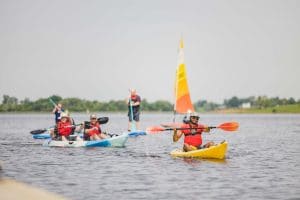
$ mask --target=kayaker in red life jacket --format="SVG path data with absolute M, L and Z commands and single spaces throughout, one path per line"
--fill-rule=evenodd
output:
M 175 142 L 177 142 L 183 134 L 185 136 L 184 139 L 184 143 L 183 150 L 186 151 L 190 151 L 199 149 L 203 148 L 207 148 L 215 144 L 213 142 L 209 142 L 202 146 L 202 132 L 208 132 L 210 131 L 209 127 L 205 126 L 201 124 L 198 124 L 199 119 L 199 115 L 196 113 L 191 113 L 190 116 L 190 120 L 185 124 L 184 124 L 179 128 L 188 128 L 183 130 L 178 130 L 174 129 L 173 140 Z
M 74 132 L 76 127 L 75 128 L 72 122 L 72 119 L 66 113 L 62 113 L 61 115 L 61 119 L 60 120 L 57 124 L 57 131 L 59 138 L 58 136 L 58 140 L 66 141 L 70 140 L 69 136 Z M 81 138 L 77 136 L 77 137 L 74 139 L 78 141 L 83 139 L 81 139 Z M 83 128 L 81 127 L 77 128 L 79 129 Z
M 135 130 L 131 130 L 131 123 L 135 123 L 132 121 L 135 121 L 137 131 L 138 130 L 139 130 L 140 113 L 140 109 L 141 97 L 138 95 L 137 94 L 135 89 L 131 89 L 130 91 L 130 95 L 126 101 L 127 101 L 128 109 L 128 116 L 129 120 L 128 127 L 128 131 L 133 131 Z M 131 102 L 131 107 L 130 105 Z
M 100 140 L 106 138 L 106 135 L 102 133 L 101 129 L 100 124 L 97 119 L 97 116 L 94 114 L 93 113 L 90 117 L 90 122 L 87 124 L 85 124 L 84 137 L 85 140 Z

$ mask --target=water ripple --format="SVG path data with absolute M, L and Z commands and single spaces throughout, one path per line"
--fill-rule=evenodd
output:
M 171 150 L 182 147 L 182 140 L 178 143 L 172 143 L 172 134 L 166 133 L 130 138 L 125 148 L 48 148 L 42 147 L 42 140 L 33 140 L 28 131 L 42 127 L 48 127 L 53 120 L 52 116 L 41 114 L 19 115 L 14 114 L 10 115 L 0 115 L 0 157 L 2 167 L 1 176 L 9 177 L 35 185 L 75 200 L 87 199 L 91 200 L 104 199 L 222 199 L 300 199 L 300 176 L 299 172 L 300 162 L 300 150 L 299 146 L 300 136 L 300 115 L 203 115 L 202 119 L 205 124 L 219 124 L 226 121 L 238 121 L 241 125 L 240 131 L 233 133 L 218 131 L 203 136 L 205 140 L 221 141 L 225 139 L 229 142 L 228 153 L 225 160 L 216 160 L 173 158 L 168 154 Z M 108 114 L 111 122 L 102 128 L 117 133 L 122 132 L 122 128 L 127 126 L 127 120 L 124 114 Z M 170 114 L 144 114 L 142 128 L 170 120 Z M 79 114 L 74 116 L 76 121 L 82 121 L 86 119 L 85 115 Z

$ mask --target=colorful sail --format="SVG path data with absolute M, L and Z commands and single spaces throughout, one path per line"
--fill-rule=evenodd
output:
M 177 113 L 185 113 L 194 112 L 194 108 L 192 103 L 191 101 L 188 84 L 187 80 L 187 76 L 184 61 L 184 54 L 183 49 L 184 45 L 183 43 L 183 39 L 181 39 L 180 42 L 179 51 L 179 55 L 178 66 L 176 70 L 175 89 L 175 98 L 174 111 Z

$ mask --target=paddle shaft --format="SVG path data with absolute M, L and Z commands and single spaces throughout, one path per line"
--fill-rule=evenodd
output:
M 131 131 L 135 131 L 136 129 L 136 127 L 134 123 L 133 117 L 133 113 L 132 102 L 131 97 L 130 95 L 129 100 L 130 112 L 131 126 Z
M 29 132 L 34 135 L 43 133 L 52 129 L 55 129 L 55 127 L 49 127 L 51 128 L 39 129 L 31 131 Z M 66 126 L 69 127 L 74 127 L 82 125 L 82 123 L 78 124 L 77 124 Z
M 166 131 L 171 130 L 185 130 L 200 129 L 206 129 L 205 127 L 201 128 L 202 127 L 198 128 L 170 128 L 162 129 Z M 210 129 L 219 128 L 214 126 L 208 126 L 210 127 L 206 127 Z
M 55 107 L 57 107 L 57 105 L 50 97 L 49 100 L 53 105 Z

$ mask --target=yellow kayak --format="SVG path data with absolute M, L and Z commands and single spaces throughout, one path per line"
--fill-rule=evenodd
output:
M 225 141 L 223 142 L 221 142 L 221 143 L 211 147 L 197 150 L 186 152 L 183 151 L 179 149 L 176 149 L 170 152 L 171 156 L 178 157 L 187 157 L 192 158 L 190 157 L 205 158 L 220 159 L 224 159 L 227 151 L 227 147 L 228 143 Z

